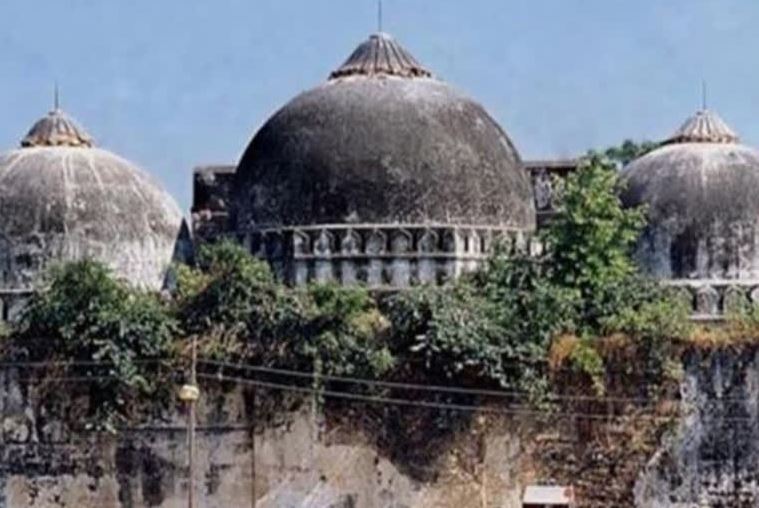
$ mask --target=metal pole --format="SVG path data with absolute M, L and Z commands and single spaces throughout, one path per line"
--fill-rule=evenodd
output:
M 200 391 L 197 385 L 196 364 L 197 366 L 197 338 L 193 334 L 191 344 L 191 354 L 190 377 L 189 382 L 185 384 L 180 388 L 178 396 L 181 401 L 187 404 L 187 440 L 189 472 L 188 485 L 188 504 L 189 508 L 196 508 L 195 497 L 195 463 L 196 445 L 195 441 L 196 421 L 196 404 L 200 395 Z
M 252 394 L 252 404 L 251 443 L 251 484 L 252 504 L 252 508 L 256 508 L 257 504 L 256 477 L 256 446 L 255 442 L 256 422 L 256 398 L 257 390 L 255 386 L 252 386 L 253 393 Z
M 188 423 L 188 436 L 189 458 L 189 481 L 188 508 L 196 508 L 195 497 L 195 459 L 196 447 L 195 438 L 196 416 L 196 400 L 189 400 Z M 197 343 L 196 338 L 193 334 L 192 345 L 192 354 L 190 382 L 192 386 L 197 386 L 196 366 L 197 360 Z

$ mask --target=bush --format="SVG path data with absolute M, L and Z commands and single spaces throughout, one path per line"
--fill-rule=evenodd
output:
M 298 358 L 298 363 L 307 363 L 311 367 L 316 366 L 319 372 L 326 374 L 378 378 L 392 368 L 394 360 L 387 343 L 389 323 L 379 310 L 375 301 L 364 287 L 347 288 L 334 284 L 319 284 L 310 286 L 306 291 L 305 295 L 310 305 L 306 329 L 301 340 L 294 344 L 294 353 Z
M 475 387 L 489 386 L 538 392 L 544 388 L 541 374 L 545 357 L 545 343 L 541 342 L 547 335 L 524 333 L 528 327 L 523 321 L 524 317 L 519 315 L 519 306 L 509 301 L 500 302 L 483 293 L 482 289 L 465 280 L 447 287 L 421 287 L 390 297 L 385 305 L 386 312 L 393 325 L 393 351 L 401 365 L 398 375 L 402 378 L 423 378 L 424 382 Z
M 73 364 L 64 368 L 65 374 L 93 379 L 90 385 L 92 417 L 95 426 L 112 430 L 115 425 L 132 415 L 136 395 L 146 400 L 164 389 L 165 385 L 157 374 L 159 365 L 170 353 L 176 324 L 165 307 L 155 296 L 130 289 L 123 283 L 113 279 L 109 270 L 101 264 L 91 261 L 80 261 L 55 268 L 49 274 L 47 287 L 35 294 L 23 315 L 19 330 L 15 334 L 17 355 L 22 351 L 27 358 L 36 361 L 49 361 L 62 360 Z
M 553 284 L 550 277 L 551 266 L 546 264 L 543 259 L 508 254 L 498 247 L 482 270 L 475 275 L 474 284 L 490 302 L 496 305 L 499 310 L 498 318 L 504 327 L 510 330 L 510 335 L 514 336 L 522 348 L 531 348 L 527 356 L 533 360 L 538 356 L 545 358 L 546 349 L 552 338 L 560 333 L 575 331 L 578 318 L 579 292 L 572 288 L 567 288 Z
M 297 340 L 301 335 L 307 308 L 296 294 L 276 282 L 267 263 L 253 257 L 241 246 L 230 241 L 223 241 L 217 244 L 205 245 L 200 248 L 197 268 L 180 267 L 177 271 L 177 312 L 180 317 L 185 334 L 194 335 L 199 338 L 200 353 L 218 359 L 230 361 L 254 357 L 263 362 L 275 364 L 282 353 L 283 344 Z
M 201 248 L 198 269 L 182 268 L 178 273 L 177 293 L 181 296 L 179 305 L 186 332 L 200 335 L 203 353 L 224 360 L 236 359 L 267 366 L 277 366 L 302 370 L 317 368 L 324 374 L 379 376 L 392 365 L 392 359 L 382 340 L 388 325 L 369 293 L 364 288 L 343 288 L 337 285 L 313 285 L 303 289 L 288 288 L 276 282 L 267 264 L 253 257 L 240 246 L 229 241 Z

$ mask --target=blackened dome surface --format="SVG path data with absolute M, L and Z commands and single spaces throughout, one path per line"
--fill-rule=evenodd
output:
M 42 141 L 0 155 L 0 288 L 26 288 L 33 284 L 41 270 L 53 263 L 88 258 L 99 260 L 111 267 L 116 275 L 137 286 L 157 289 L 162 286 L 167 268 L 172 259 L 182 224 L 181 212 L 172 197 L 164 191 L 146 174 L 127 161 L 107 151 L 81 144 L 52 144 Z M 57 136 L 54 131 L 44 131 Z
M 357 49 L 326 83 L 302 94 L 283 107 L 258 131 L 242 158 L 236 176 L 238 227 L 243 229 L 280 225 L 339 223 L 439 223 L 482 224 L 532 229 L 536 220 L 530 185 L 517 151 L 505 133 L 481 106 L 435 78 L 407 53 L 391 49 L 398 44 L 372 38 Z
M 645 269 L 656 276 L 671 278 L 755 278 L 759 273 L 759 244 L 756 240 L 759 226 L 759 151 L 737 143 L 737 135 L 714 114 L 699 112 L 659 148 L 630 163 L 624 172 L 625 189 L 621 197 L 626 206 L 646 205 L 649 222 L 638 246 L 638 256 Z

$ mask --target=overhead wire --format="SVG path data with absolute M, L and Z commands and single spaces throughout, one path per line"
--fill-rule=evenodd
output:
M 493 390 L 438 385 L 427 385 L 411 383 L 377 380 L 347 376 L 341 376 L 254 365 L 224 362 L 216 360 L 208 360 L 200 359 L 199 363 L 220 367 L 227 367 L 242 370 L 315 380 L 316 379 L 339 382 L 358 384 L 369 386 L 408 390 L 490 397 L 523 397 L 531 395 L 525 391 Z M 664 400 L 679 401 L 679 399 L 669 399 L 653 398 L 586 395 L 547 394 L 546 398 L 556 400 L 594 401 L 613 402 L 635 402 L 639 403 L 654 402 L 659 402 Z
M 198 377 L 220 381 L 229 381 L 248 385 L 320 396 L 344 399 L 372 403 L 387 404 L 434 409 L 511 415 L 532 416 L 560 416 L 565 418 L 608 419 L 614 418 L 672 420 L 674 416 L 665 417 L 658 415 L 639 414 L 635 415 L 618 415 L 594 413 L 564 412 L 559 412 L 543 409 L 506 408 L 487 406 L 480 406 L 399 398 L 358 394 L 349 392 L 315 388 L 235 377 L 200 373 Z

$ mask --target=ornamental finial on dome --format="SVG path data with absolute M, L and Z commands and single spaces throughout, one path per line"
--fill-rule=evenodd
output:
M 432 73 L 421 65 L 417 60 L 390 35 L 379 32 L 372 35 L 357 47 L 347 60 L 337 69 L 330 74 L 330 79 L 356 75 L 367 76 L 390 75 L 410 78 L 419 77 L 431 77 Z
M 735 143 L 739 142 L 739 137 L 716 113 L 704 108 L 691 117 L 687 119 L 675 133 L 663 142 L 663 144 L 688 143 Z
M 48 146 L 89 147 L 93 147 L 93 138 L 73 120 L 64 113 L 58 106 L 57 91 L 56 92 L 55 107 L 47 115 L 36 122 L 21 141 L 21 147 L 43 147 Z

